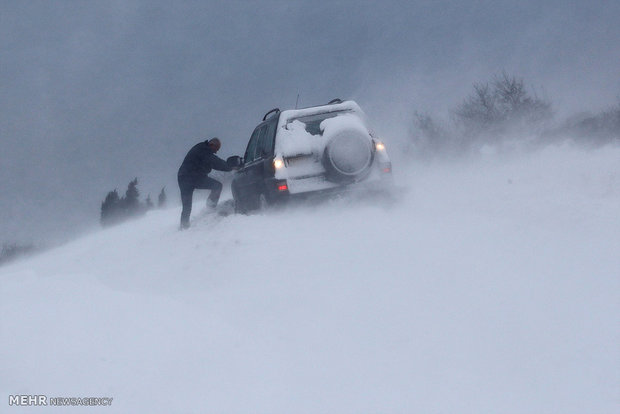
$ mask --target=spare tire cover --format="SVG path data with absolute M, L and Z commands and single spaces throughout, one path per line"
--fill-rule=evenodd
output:
M 364 176 L 370 169 L 374 155 L 372 143 L 368 135 L 356 129 L 346 129 L 339 132 L 330 138 L 326 146 L 324 153 L 323 160 L 327 173 L 327 178 L 333 181 L 341 182 L 352 181 L 356 180 Z

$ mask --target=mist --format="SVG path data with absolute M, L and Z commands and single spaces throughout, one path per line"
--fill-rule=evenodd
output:
M 531 88 L 552 101 L 557 118 L 583 111 L 599 111 L 614 103 L 620 91 L 619 3 L 608 1 L 568 4 L 560 1 L 540 2 L 481 1 L 468 3 L 423 1 L 419 2 L 232 2 L 225 3 L 142 1 L 93 2 L 1 1 L 0 128 L 0 241 L 59 241 L 98 227 L 99 207 L 107 191 L 117 188 L 121 193 L 132 178 L 139 177 L 141 195 L 154 197 L 165 184 L 171 201 L 178 199 L 175 180 L 176 171 L 189 146 L 214 135 L 223 139 L 222 157 L 242 153 L 254 126 L 271 107 L 293 108 L 299 94 L 299 106 L 320 105 L 334 98 L 355 99 L 367 113 L 377 131 L 396 155 L 407 141 L 414 110 L 447 114 L 469 91 L 472 84 L 505 70 L 523 77 Z
M 74 412 L 91 412 L 90 399 L 111 402 L 113 412 L 243 412 L 293 413 L 364 412 L 617 413 L 619 387 L 620 227 L 620 2 L 604 1 L 570 4 L 560 1 L 397 1 L 265 2 L 55 1 L 0 0 L 0 355 L 0 399 L 10 408 L 36 396 L 71 405 Z M 247 201 L 231 190 L 232 173 L 211 174 L 225 185 L 218 206 L 206 209 L 206 191 L 196 191 L 189 228 L 179 232 L 180 209 L 176 173 L 186 153 L 195 143 L 216 136 L 223 141 L 219 156 L 242 155 L 251 133 L 267 111 L 324 104 L 335 98 L 355 100 L 367 117 L 357 114 L 355 103 L 341 102 L 339 117 L 295 116 L 276 136 L 272 161 L 291 162 L 272 176 L 285 203 L 269 205 L 266 191 Z M 317 160 L 338 155 L 334 147 L 341 127 L 365 142 L 349 171 L 369 165 L 352 177 L 335 175 Z M 311 163 L 336 193 L 322 200 L 294 199 Z M 470 95 L 487 82 L 491 87 L 491 123 Z M 164 185 L 169 199 L 166 208 L 144 209 L 147 194 L 154 202 Z M 498 78 L 525 97 L 510 108 Z M 105 221 L 101 202 L 116 188 L 122 197 L 129 182 L 133 191 L 124 198 L 110 197 Z M 282 136 L 311 136 L 319 128 L 324 141 L 284 140 Z M 35 405 L 17 410 L 37 412 Z

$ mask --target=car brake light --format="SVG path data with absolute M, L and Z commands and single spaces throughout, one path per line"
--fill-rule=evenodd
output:
M 287 191 L 288 189 L 287 184 L 282 184 L 278 185 L 278 191 Z
M 386 167 L 381 170 L 385 173 L 389 173 L 391 172 L 391 168 L 390 167 Z

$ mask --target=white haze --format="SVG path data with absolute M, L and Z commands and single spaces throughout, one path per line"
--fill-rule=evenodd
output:
M 316 205 L 301 205 L 249 216 L 204 214 L 204 198 L 199 197 L 190 231 L 177 232 L 179 208 L 148 212 L 147 217 L 84 237 L 32 259 L 0 269 L 0 351 L 3 357 L 0 375 L 0 396 L 4 412 L 92 412 L 94 408 L 6 407 L 9 394 L 41 394 L 53 397 L 114 397 L 109 412 L 348 413 L 373 412 L 406 413 L 585 413 L 610 414 L 618 412 L 620 281 L 620 146 L 588 151 L 562 146 L 522 155 L 488 155 L 452 163 L 434 162 L 394 166 L 399 196 L 394 200 L 343 198 Z
M 489 152 L 453 160 L 415 161 L 405 153 L 414 110 L 445 116 L 471 89 L 472 82 L 487 80 L 503 70 L 524 78 L 532 91 L 551 100 L 558 120 L 580 111 L 599 111 L 614 103 L 620 91 L 620 3 L 616 1 L 425 1 L 233 2 L 120 0 L 97 2 L 0 0 L 0 242 L 70 242 L 0 268 L 0 412 L 219 413 L 618 413 L 620 383 L 620 147 L 611 145 L 590 150 L 564 144 L 510 154 Z M 204 213 L 205 192 L 197 193 L 191 229 L 178 232 L 180 210 L 174 174 L 188 148 L 211 135 L 223 138 L 222 157 L 242 153 L 253 127 L 271 107 L 292 108 L 299 94 L 300 107 L 324 103 L 335 97 L 357 100 L 392 157 L 397 188 L 395 199 L 343 198 L 251 215 L 218 216 Z M 170 205 L 139 219 L 103 230 L 98 227 L 99 206 L 108 190 L 124 188 L 137 175 L 140 191 L 154 198 L 166 184 Z M 51 397 L 113 397 L 112 407 L 8 407 L 8 395 L 41 394 Z M 231 197 L 227 183 L 223 200 Z
M 111 2 L 2 1 L 0 17 L 1 62 L 0 69 L 0 242 L 62 240 L 97 225 L 100 204 L 107 191 L 117 188 L 123 192 L 128 182 L 137 175 L 143 196 L 155 196 L 165 184 L 171 201 L 178 198 L 174 175 L 187 149 L 199 140 L 216 135 L 224 139 L 223 156 L 241 153 L 254 126 L 271 107 L 293 108 L 298 93 L 301 107 L 323 103 L 335 97 L 356 99 L 372 120 L 373 126 L 397 155 L 406 141 L 413 110 L 446 112 L 469 92 L 472 82 L 483 81 L 504 69 L 524 78 L 536 92 L 551 99 L 559 117 L 583 110 L 598 111 L 613 103 L 620 90 L 619 2 L 509 1 L 455 2 L 420 1 L 254 2 L 176 2 L 127 0 Z

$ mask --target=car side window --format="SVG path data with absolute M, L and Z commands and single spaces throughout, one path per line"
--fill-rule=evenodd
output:
M 274 143 L 275 135 L 277 124 L 277 117 L 273 121 L 269 122 L 266 126 L 266 133 L 264 134 L 261 147 L 264 155 L 271 156 L 273 155 Z
M 256 130 L 258 130 L 258 134 L 257 143 L 255 147 L 255 151 L 254 155 L 252 159 L 256 160 L 262 157 L 264 153 L 264 145 L 265 137 L 267 129 L 267 125 L 265 124 Z
M 274 118 L 273 120 L 263 124 L 256 128 L 253 133 L 248 144 L 243 162 L 248 163 L 258 159 L 264 156 L 269 156 L 273 155 L 274 141 L 277 124 L 277 118 Z
M 256 147 L 259 139 L 260 128 L 258 128 L 254 130 L 254 131 L 247 146 L 244 158 L 244 163 L 248 163 L 253 161 L 255 158 Z

